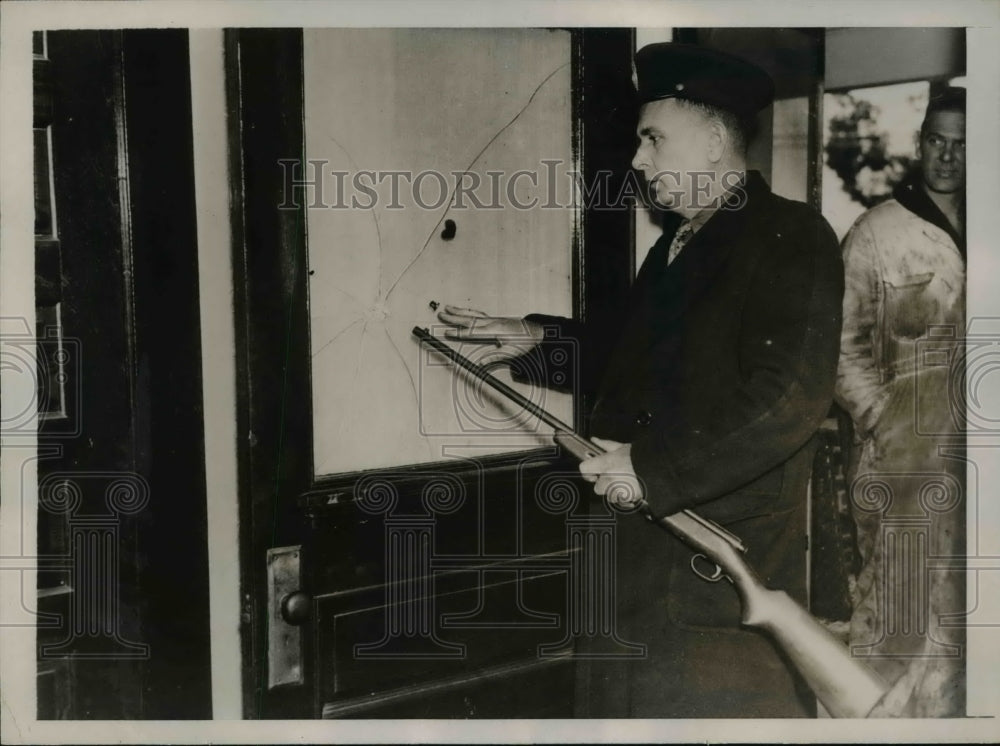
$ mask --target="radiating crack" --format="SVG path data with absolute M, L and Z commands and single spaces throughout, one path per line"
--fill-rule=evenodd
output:
M 407 375 L 417 408 L 418 420 L 420 412 L 420 397 L 412 374 L 405 358 L 393 339 L 387 328 L 383 327 L 386 335 L 401 363 Z M 434 451 L 429 441 L 426 441 L 427 448 L 430 456 L 434 457 Z
M 369 320 L 365 319 L 360 338 L 357 361 L 351 383 L 348 390 L 351 392 L 351 400 L 353 400 L 357 385 L 357 381 L 359 376 L 363 361 L 365 337 Z M 348 418 L 343 416 L 340 420 L 340 426 L 338 434 L 338 441 L 343 435 L 343 431 Z
M 312 353 L 312 357 L 315 358 L 318 354 L 331 345 L 335 341 L 345 333 L 359 323 L 365 320 L 363 316 L 358 318 L 333 336 L 333 337 Z
M 382 291 L 383 248 L 379 221 L 377 213 L 373 206 L 369 211 L 372 216 L 376 234 L 379 256 L 379 265 L 378 276 L 377 297 L 381 297 Z M 348 150 L 332 135 L 328 135 L 328 139 L 345 155 L 354 173 L 358 173 L 360 170 Z
M 477 153 L 468 165 L 460 172 L 463 176 L 468 173 L 479 159 L 494 142 L 524 114 L 544 86 L 560 71 L 570 65 L 570 63 L 564 63 L 547 75 L 534 90 L 525 105 L 515 114 L 513 118 L 497 131 Z M 448 206 L 442 213 L 428 235 L 422 247 L 404 268 L 385 294 L 385 300 L 387 301 L 408 270 L 419 260 L 429 246 L 432 239 L 436 234 L 444 218 L 448 213 L 452 201 L 462 179 L 457 179 L 447 202 Z

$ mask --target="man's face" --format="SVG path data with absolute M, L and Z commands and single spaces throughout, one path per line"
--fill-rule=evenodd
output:
M 660 205 L 689 216 L 708 205 L 708 172 L 712 165 L 709 159 L 709 143 L 710 133 L 706 117 L 700 112 L 680 105 L 673 98 L 646 103 L 641 108 L 637 131 L 639 141 L 632 165 L 636 170 L 640 170 L 650 183 L 652 193 Z
M 965 116 L 962 112 L 940 111 L 931 114 L 925 122 L 921 133 L 919 152 L 924 183 L 930 191 L 943 194 L 955 193 L 965 187 Z

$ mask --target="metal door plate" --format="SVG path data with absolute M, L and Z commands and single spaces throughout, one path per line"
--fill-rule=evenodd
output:
M 304 683 L 304 672 L 302 662 L 302 649 L 301 628 L 286 623 L 281 614 L 282 599 L 287 595 L 301 589 L 300 560 L 301 546 L 289 546 L 267 549 L 268 657 L 268 688 L 272 689 L 278 686 Z

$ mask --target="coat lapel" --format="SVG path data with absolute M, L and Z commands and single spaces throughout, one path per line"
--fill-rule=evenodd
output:
M 737 210 L 727 205 L 719 209 L 691 239 L 672 264 L 663 271 L 657 286 L 653 291 L 652 306 L 654 325 L 666 333 L 692 304 L 702 296 L 725 265 L 735 246 L 742 241 L 752 209 L 751 205 L 758 203 L 768 188 L 762 177 L 756 172 L 749 172 L 746 184 L 746 203 Z
M 667 265 L 668 248 L 680 219 L 671 218 L 670 227 L 651 249 L 636 280 L 630 317 L 616 352 L 609 361 L 606 382 L 615 381 L 631 374 L 636 364 L 648 357 L 648 350 L 667 335 L 676 334 L 683 325 L 684 312 L 705 292 L 723 268 L 735 245 L 741 243 L 747 226 L 748 216 L 770 190 L 758 172 L 749 172 L 746 184 L 746 204 L 740 209 L 719 209 L 690 240 L 672 264 Z

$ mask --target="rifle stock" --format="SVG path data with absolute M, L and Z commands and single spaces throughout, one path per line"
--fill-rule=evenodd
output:
M 862 718 L 869 713 L 887 691 L 885 683 L 814 617 L 785 592 L 766 588 L 742 556 L 746 549 L 739 539 L 722 527 L 687 510 L 668 516 L 654 517 L 644 502 L 641 509 L 647 519 L 673 534 L 699 554 L 714 562 L 720 570 L 711 578 L 695 570 L 698 575 L 714 581 L 724 577 L 733 584 L 741 602 L 743 625 L 763 630 L 775 640 L 829 713 L 836 718 Z M 428 331 L 415 327 L 413 334 L 465 370 L 555 428 L 554 441 L 581 461 L 605 452 L 603 448 L 574 432 L 570 427 L 492 376 L 482 368 L 430 335 Z
M 742 596 L 744 605 L 743 624 L 763 629 L 772 636 L 788 657 L 829 713 L 835 718 L 862 718 L 867 716 L 887 691 L 886 685 L 874 671 L 850 654 L 850 650 L 784 591 L 768 589 L 759 584 Z
M 717 564 L 736 589 L 741 601 L 743 625 L 760 629 L 771 635 L 830 714 L 838 718 L 860 718 L 866 716 L 887 691 L 887 687 L 877 674 L 861 661 L 851 655 L 849 649 L 815 618 L 785 592 L 766 588 L 742 556 L 738 548 L 705 524 L 715 525 L 686 511 L 661 518 L 648 517 Z

